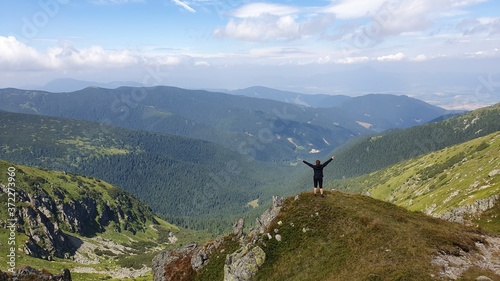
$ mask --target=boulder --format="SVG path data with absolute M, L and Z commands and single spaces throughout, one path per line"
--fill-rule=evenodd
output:
M 255 275 L 264 262 L 266 255 L 264 251 L 258 246 L 253 246 L 250 244 L 233 253 L 227 256 L 224 268 L 224 281 L 244 281 L 251 280 Z
M 3 281 L 31 280 L 44 281 L 70 281 L 72 280 L 70 271 L 67 269 L 63 269 L 62 273 L 54 275 L 45 271 L 40 271 L 36 269 L 28 266 L 21 268 L 17 269 L 14 273 L 10 274 L 0 271 L 0 280 Z
M 187 281 L 191 280 L 193 275 L 195 272 L 191 265 L 191 260 L 194 252 L 197 247 L 197 243 L 192 243 L 181 249 L 167 250 L 161 252 L 153 258 L 152 262 L 153 280 L 156 281 Z

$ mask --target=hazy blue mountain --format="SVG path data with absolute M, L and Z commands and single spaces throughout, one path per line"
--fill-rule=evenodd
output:
M 294 92 L 288 91 L 283 91 L 275 89 L 265 87 L 257 86 L 241 89 L 228 91 L 228 93 L 245 96 L 252 97 L 268 99 L 289 103 L 311 107 L 318 107 L 329 108 L 334 107 L 340 105 L 344 101 L 350 99 L 351 97 L 344 95 L 331 95 L 317 94 L 313 95 Z
M 136 82 L 130 81 L 117 81 L 105 83 L 100 83 L 96 82 L 79 80 L 75 79 L 67 78 L 61 78 L 53 80 L 38 88 L 39 90 L 53 92 L 68 92 L 77 91 L 89 87 L 97 87 L 108 88 L 112 89 L 123 86 L 139 87 L 142 86 L 141 84 Z
M 171 134 L 210 141 L 256 159 L 275 162 L 286 162 L 315 153 L 321 158 L 353 137 L 382 131 L 393 128 L 402 128 L 422 124 L 443 115 L 446 111 L 440 108 L 433 107 L 421 101 L 406 97 L 371 95 L 354 99 L 356 102 L 349 103 L 350 99 L 344 101 L 339 107 L 329 108 L 315 108 L 265 99 L 199 90 L 188 90 L 179 88 L 159 86 L 148 88 L 123 87 L 112 89 L 92 87 L 69 93 L 57 93 L 11 89 L 0 89 L 0 97 L 3 102 L 0 109 L 13 112 L 38 114 L 93 121 L 129 128 Z M 369 106 L 386 109 L 382 110 L 370 109 Z M 392 109 L 400 109 L 393 114 Z
M 405 128 L 426 123 L 431 120 L 426 119 L 429 116 L 442 116 L 448 112 L 441 108 L 429 104 L 417 99 L 402 95 L 400 96 L 385 94 L 370 94 L 364 96 L 354 97 L 341 103 L 339 107 L 354 114 L 358 121 L 372 125 L 371 128 L 377 131 L 381 131 L 393 126 L 393 128 Z

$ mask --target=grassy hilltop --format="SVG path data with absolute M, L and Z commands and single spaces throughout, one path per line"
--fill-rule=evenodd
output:
M 464 225 L 430 217 L 420 212 L 412 212 L 398 206 L 363 195 L 328 191 L 325 198 L 313 196 L 310 192 L 299 194 L 298 200 L 293 197 L 287 198 L 278 216 L 266 231 L 273 236 L 270 240 L 266 234 L 262 235 L 263 239 L 258 245 L 265 251 L 266 258 L 255 279 L 268 281 L 277 280 L 315 281 L 328 280 L 450 280 L 441 278 L 441 266 L 432 261 L 439 257 L 457 257 L 464 253 L 472 254 L 477 251 L 476 243 L 484 243 L 484 237 L 478 229 L 469 228 Z M 218 250 L 217 258 L 199 273 L 195 280 L 220 280 L 218 279 L 206 279 L 207 275 L 222 278 L 224 255 L 219 254 L 234 251 L 234 243 L 226 243 L 228 249 Z M 476 266 L 471 258 L 471 266 L 461 273 L 461 280 L 474 280 L 479 276 L 486 276 L 494 280 L 500 280 L 500 276 L 487 269 Z M 274 239 L 276 234 L 281 235 L 281 241 Z M 231 241 L 229 235 L 225 241 Z

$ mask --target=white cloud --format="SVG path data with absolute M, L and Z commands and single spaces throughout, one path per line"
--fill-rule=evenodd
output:
M 15 37 L 11 36 L 5 37 L 0 36 L 0 63 L 3 69 L 11 70 L 34 69 L 38 69 L 43 67 L 47 63 L 45 58 L 34 49 L 18 41 Z
M 412 60 L 417 61 L 426 61 L 428 59 L 426 55 L 422 54 L 421 54 L 417 56 Z
M 337 63 L 342 64 L 354 64 L 367 62 L 371 59 L 370 58 L 366 56 L 362 56 L 360 57 L 348 57 L 341 59 L 337 60 Z
M 195 10 L 186 3 L 179 0 L 172 0 L 174 3 L 175 4 L 183 8 L 192 13 L 196 13 L 196 10 Z
M 339 1 L 331 1 L 335 4 L 330 5 L 330 6 L 325 8 L 323 12 L 327 12 L 335 14 L 337 18 L 344 19 L 358 18 L 365 17 L 373 13 L 380 8 L 383 3 L 387 2 L 387 0 L 343 0 Z
M 486 0 L 443 0 L 439 1 L 429 0 L 346 0 L 334 1 L 332 0 L 332 4 L 323 10 L 334 13 L 339 19 L 359 20 L 368 20 L 368 23 L 361 26 L 347 28 L 347 23 L 343 29 L 339 29 L 341 33 L 332 39 L 339 39 L 346 38 L 355 46 L 361 48 L 372 47 L 382 42 L 388 37 L 427 31 L 432 27 L 440 29 L 444 27 L 435 26 L 444 18 L 449 18 L 466 15 L 468 12 L 459 9 L 485 1 Z M 487 26 L 491 33 L 499 29 L 490 21 Z
M 261 3 L 253 3 L 242 6 L 231 13 L 232 16 L 239 18 L 259 17 L 260 16 L 266 14 L 278 16 L 284 16 L 299 13 L 299 9 L 291 6 L 281 5 L 277 4 Z
M 204 61 L 197 61 L 193 64 L 196 66 L 210 66 L 212 65 L 208 62 Z
M 457 29 L 465 35 L 474 35 L 478 34 L 491 35 L 495 35 L 500 34 L 500 18 L 490 17 L 481 17 L 479 18 L 472 18 L 465 19 L 457 25 Z
M 298 39 L 299 37 L 299 25 L 292 16 L 288 15 L 284 16 L 277 16 L 268 14 L 264 14 L 254 18 L 236 19 L 231 19 L 225 27 L 217 29 L 214 34 L 217 36 L 234 38 L 252 41 L 283 40 Z
M 328 14 L 320 14 L 310 15 L 302 18 L 298 15 L 291 13 L 296 11 L 292 8 L 288 9 L 284 6 L 274 7 L 277 5 L 250 4 L 234 12 L 235 18 L 230 19 L 224 28 L 217 28 L 214 32 L 215 37 L 224 37 L 252 41 L 269 41 L 292 40 L 304 38 L 317 34 L 321 34 L 327 28 L 335 21 L 335 16 Z M 268 10 L 262 9 L 269 6 Z
M 93 46 L 86 48 L 77 49 L 69 45 L 65 45 L 52 47 L 43 52 L 39 51 L 20 42 L 14 36 L 4 37 L 0 36 L 0 63 L 4 69 L 12 71 L 22 71 L 31 70 L 35 71 L 54 70 L 102 69 L 120 68 L 136 66 L 157 65 L 169 66 L 192 62 L 189 56 L 163 54 L 156 54 L 152 55 L 133 53 L 127 49 L 113 50 L 107 50 L 100 46 Z
M 405 55 L 403 53 L 399 52 L 400 53 L 394 54 L 383 56 L 381 56 L 377 57 L 377 60 L 380 61 L 400 61 L 405 58 Z

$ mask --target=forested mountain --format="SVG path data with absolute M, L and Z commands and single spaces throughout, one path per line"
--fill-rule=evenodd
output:
M 160 86 L 148 88 L 121 87 L 116 89 L 108 89 L 92 87 L 69 93 L 54 93 L 13 89 L 0 89 L 0 110 L 13 112 L 45 115 L 100 122 L 128 128 L 172 134 L 215 142 L 237 152 L 259 160 L 274 162 L 285 162 L 303 157 L 313 152 L 320 156 L 324 156 L 353 137 L 382 131 L 393 128 L 401 128 L 422 124 L 442 115 L 447 111 L 404 96 L 396 97 L 380 96 L 376 95 L 358 99 L 345 105 L 333 108 L 314 108 L 264 99 L 197 90 L 188 90 L 177 88 Z M 385 110 L 371 110 L 365 106 L 357 108 L 356 103 L 381 107 Z
M 35 115 L 1 112 L 0 117 L 0 158 L 20 164 L 67 171 L 96 177 L 121 187 L 149 205 L 159 215 L 183 226 L 215 230 L 229 227 L 235 217 L 252 209 L 246 203 L 259 199 L 258 204 L 265 204 L 276 191 L 276 187 L 282 190 L 293 177 L 284 178 L 283 175 L 289 174 L 291 167 L 261 163 L 243 155 L 209 142 L 176 136 L 127 129 L 91 122 Z
M 390 130 L 381 134 L 358 138 L 340 149 L 336 153 L 335 165 L 324 171 L 329 176 L 337 179 L 361 175 L 375 171 L 396 163 L 453 145 L 465 142 L 500 130 L 500 103 L 492 106 L 476 110 L 441 121 L 413 127 L 402 130 Z

